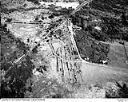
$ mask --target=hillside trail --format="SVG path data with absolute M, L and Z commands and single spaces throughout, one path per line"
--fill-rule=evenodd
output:
M 83 83 L 81 84 L 86 84 L 86 85 L 88 84 L 89 85 L 98 83 L 103 85 L 104 84 L 108 82 L 117 81 L 124 81 L 128 82 L 128 69 L 115 68 L 107 66 L 108 65 L 102 65 L 91 63 L 84 61 L 83 60 L 81 68 L 83 80 Z

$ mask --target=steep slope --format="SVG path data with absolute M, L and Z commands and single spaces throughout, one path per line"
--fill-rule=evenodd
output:
M 19 11 L 15 11 L 9 14 L 2 15 L 3 23 L 6 29 L 11 31 L 13 35 L 23 41 L 25 45 L 30 47 L 21 53 L 17 51 L 18 49 L 15 49 L 15 46 L 11 46 L 11 49 L 16 50 L 15 54 L 17 54 L 16 58 L 10 58 L 12 64 L 19 61 L 18 67 L 21 66 L 20 63 L 23 63 L 23 67 L 17 68 L 17 66 L 12 68 L 14 72 L 9 72 L 12 77 L 8 87 L 4 81 L 8 83 L 8 79 L 4 77 L 2 83 L 4 83 L 2 87 L 5 86 L 5 90 L 14 91 L 15 95 L 9 97 L 24 97 L 24 88 L 18 88 L 17 82 L 23 81 L 19 79 L 27 78 L 23 84 L 25 85 L 28 78 L 28 76 L 26 77 L 28 71 L 26 71 L 28 67 L 32 76 L 31 78 L 34 82 L 27 82 L 27 88 L 31 93 L 29 97 L 62 97 L 58 95 L 54 95 L 55 93 L 64 95 L 66 98 L 65 91 L 67 90 L 53 80 L 51 79 L 58 79 L 58 72 L 61 78 L 66 79 L 65 83 L 61 82 L 66 86 L 68 82 L 72 82 L 67 88 L 74 91 L 73 88 L 78 88 L 75 86 L 83 85 L 82 89 L 84 89 L 86 85 L 99 84 L 105 84 L 110 81 L 114 82 L 115 81 L 119 81 L 128 82 L 128 70 L 124 68 L 124 69 L 102 65 L 91 63 L 84 61 L 79 60 L 78 53 L 76 47 L 72 41 L 73 36 L 70 36 L 72 30 L 72 26 L 69 32 L 67 25 L 68 25 L 66 21 L 63 26 L 56 28 L 60 31 L 49 33 L 47 32 L 51 30 L 52 26 L 58 26 L 52 22 L 53 21 L 48 18 L 51 17 L 51 12 L 46 12 L 50 10 L 45 9 L 37 10 Z M 115 23 L 111 23 L 118 25 L 116 21 L 120 20 L 112 20 L 110 15 L 105 18 L 104 13 L 100 12 L 97 20 L 98 10 L 90 10 L 87 14 L 84 10 L 79 11 L 87 15 L 90 21 L 84 24 L 84 28 L 81 24 L 83 20 L 78 21 L 78 26 L 81 26 L 85 32 L 83 33 L 79 32 L 74 34 L 80 53 L 83 58 L 89 57 L 91 60 L 89 61 L 100 63 L 101 61 L 106 59 L 109 51 L 109 44 L 104 44 L 98 41 L 107 38 L 107 33 L 111 32 L 111 31 L 115 26 L 111 25 L 111 24 L 105 25 L 105 30 L 111 28 L 106 34 L 102 32 L 100 27 L 104 28 L 104 24 L 109 23 L 107 22 L 112 21 Z M 7 53 L 2 51 L 7 54 L 2 54 L 6 57 L 3 59 L 6 63 L 5 59 L 9 57 L 11 55 L 8 50 Z M 23 62 L 18 58 L 22 59 L 22 55 L 26 54 L 28 57 L 28 62 L 24 58 Z M 103 16 L 105 23 L 101 22 L 100 17 Z M 10 22 L 8 22 L 8 17 L 13 18 Z M 15 80 L 15 76 L 20 75 L 17 80 Z M 78 12 L 75 16 L 79 19 Z M 43 76 L 50 78 L 50 80 L 46 78 L 40 77 Z M 117 51 L 117 55 L 119 55 L 121 51 Z M 13 80 L 14 83 L 14 87 L 11 85 Z M 100 30 L 94 29 L 96 26 Z M 55 23 L 61 23 L 61 20 Z M 49 26 L 52 21 L 51 28 Z M 31 53 L 27 53 L 29 49 Z M 28 65 L 29 62 L 33 66 Z M 4 72 L 7 70 L 3 68 L 5 70 L 1 70 Z M 99 22 L 94 24 L 94 21 Z M 8 94 L 3 95 L 8 97 Z M 16 74 L 20 72 L 20 71 L 23 73 Z M 118 31 L 116 28 L 114 31 Z M 85 25 L 87 28 L 84 29 Z M 84 16 L 85 20 L 87 18 Z M 78 82 L 80 78 L 80 83 Z M 115 50 L 114 48 L 110 49 Z M 14 23 L 10 23 L 11 21 Z M 4 45 L 2 48 L 4 49 Z M 82 75 L 82 82 L 81 80 Z M 7 40 L 2 40 L 5 41 Z M 78 91 L 79 93 L 79 88 Z

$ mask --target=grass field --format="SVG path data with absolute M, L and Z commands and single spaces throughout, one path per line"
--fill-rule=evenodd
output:
M 128 41 L 125 45 L 126 50 L 127 52 L 125 52 L 124 47 L 124 46 L 118 43 L 110 43 L 110 50 L 108 54 L 109 60 L 110 60 L 108 64 L 108 65 L 116 67 L 127 68 L 128 70 L 128 64 L 126 62 L 128 59 L 127 60 L 128 51 Z M 125 54 L 127 53 L 127 55 Z

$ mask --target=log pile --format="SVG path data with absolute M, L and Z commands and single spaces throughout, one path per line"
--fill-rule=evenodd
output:
M 54 34 L 60 36 L 59 38 L 55 39 L 53 39 L 50 43 L 49 41 L 49 45 L 52 50 L 54 57 L 55 55 L 56 65 L 56 70 L 61 79 L 62 82 L 70 83 L 74 84 L 75 83 L 81 83 L 82 79 L 81 70 L 80 71 L 81 61 L 82 61 L 77 48 L 75 42 L 74 38 L 72 34 L 73 34 L 73 32 L 69 30 L 69 26 L 67 22 L 70 22 L 68 20 L 67 21 L 66 20 L 64 24 L 63 22 L 63 26 L 62 26 L 57 30 L 61 30 L 60 31 L 58 34 Z M 59 41 L 57 43 L 63 42 L 60 47 L 56 46 L 54 46 L 54 41 L 57 40 Z

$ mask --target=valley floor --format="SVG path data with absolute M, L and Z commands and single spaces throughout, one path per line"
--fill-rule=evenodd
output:
M 128 69 L 116 67 L 112 67 L 104 65 L 94 64 L 84 61 L 83 62 L 82 67 L 81 67 L 84 84 L 97 84 L 95 83 L 105 84 L 106 82 L 115 81 L 127 81 L 128 83 Z

